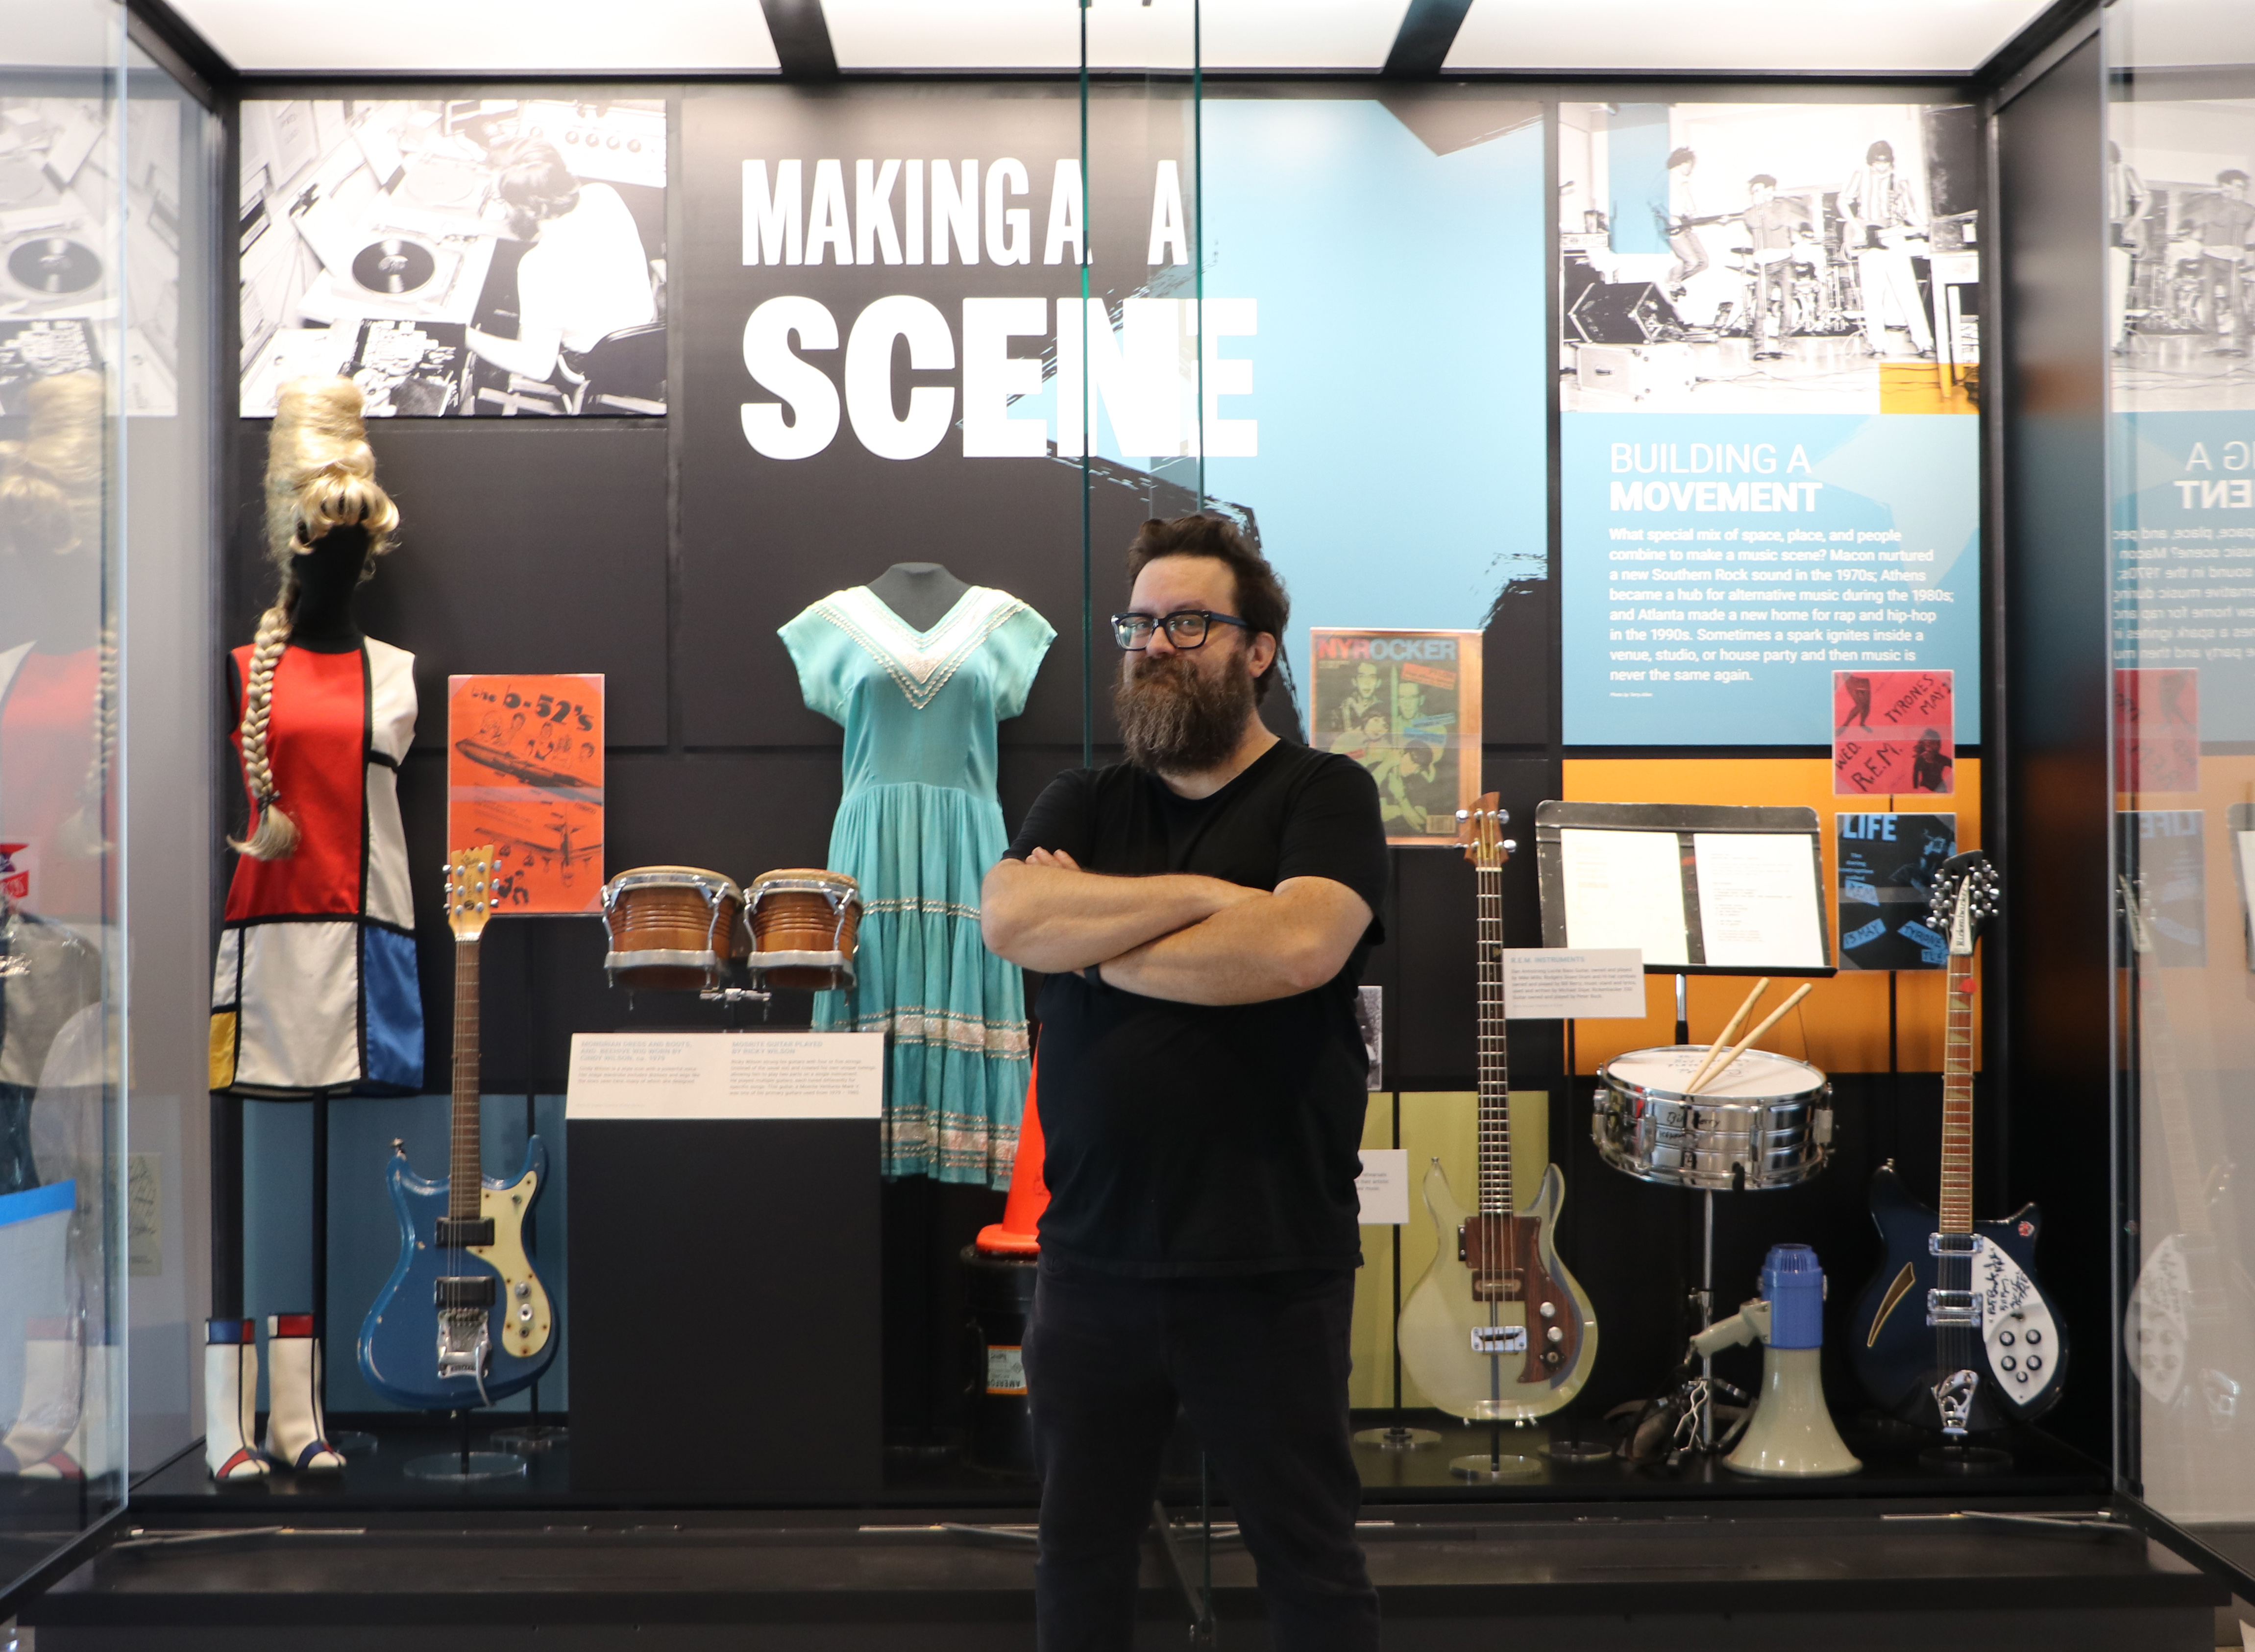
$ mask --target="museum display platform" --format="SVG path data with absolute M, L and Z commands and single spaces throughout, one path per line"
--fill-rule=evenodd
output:
M 958 1506 L 747 1515 L 657 1510 L 574 1516 L 485 1508 L 458 1515 L 291 1509 L 288 1526 L 240 1510 L 159 1515 L 137 1499 L 137 1525 L 25 1612 L 43 1649 L 300 1647 L 315 1629 L 327 1648 L 396 1647 L 403 1629 L 453 1627 L 491 1648 L 615 1646 L 622 1630 L 645 1646 L 849 1647 L 880 1631 L 892 1647 L 1009 1648 L 1033 1646 L 1031 1528 Z M 1916 1644 L 1935 1652 L 2132 1647 L 2148 1652 L 2209 1648 L 2224 1587 L 2123 1523 L 2096 1529 L 2044 1522 L 2104 1509 L 2099 1498 L 1907 1500 L 1868 1496 L 1852 1506 L 1791 1497 L 1753 1506 L 1695 1499 L 1642 1510 L 1591 1502 L 1446 1508 L 1385 1501 L 1369 1506 L 1361 1529 L 1395 1648 L 1457 1644 L 1468 1631 L 1584 1648 L 1879 1648 Z M 1268 1643 L 1249 1558 L 1230 1527 L 1217 1523 L 1211 1560 L 1212 1606 L 1221 1642 L 1247 1648 Z M 1156 1537 L 1146 1542 L 1138 1646 L 1180 1645 L 1190 1618 L 1186 1596 Z M 1194 1597 L 1205 1566 L 1196 1510 L 1174 1509 L 1174 1539 Z
M 1601 1499 L 1630 1502 L 1823 1503 L 1876 1498 L 1921 1499 L 1928 1508 L 1966 1494 L 1985 1498 L 2104 1499 L 2109 1487 L 2104 1469 L 2041 1431 L 2022 1429 L 2006 1437 L 2014 1459 L 2008 1467 L 1970 1478 L 1921 1465 L 1918 1452 L 1931 1437 L 1851 1420 L 1843 1436 L 1865 1465 L 1861 1473 L 1830 1480 L 1768 1480 L 1736 1473 L 1713 1459 L 1689 1459 L 1682 1467 L 1634 1465 L 1611 1459 L 1571 1463 L 1548 1456 L 1544 1428 L 1501 1431 L 1500 1450 L 1518 1473 L 1481 1485 L 1451 1473 L 1451 1460 L 1489 1450 L 1489 1431 L 1423 1411 L 1405 1413 L 1408 1422 L 1441 1435 L 1440 1445 L 1398 1453 L 1358 1443 L 1354 1451 L 1368 1501 L 1414 1504 L 1493 1504 L 1499 1486 L 1507 1486 L 1514 1500 L 1554 1506 Z M 525 1473 L 451 1486 L 407 1474 L 408 1463 L 459 1448 L 460 1431 L 442 1422 L 417 1418 L 383 1425 L 376 1451 L 355 1452 L 340 1475 L 276 1473 L 257 1481 L 222 1483 L 212 1480 L 198 1454 L 185 1455 L 136 1484 L 133 1506 L 143 1516 L 232 1519 L 284 1506 L 292 1511 L 426 1510 L 465 1508 L 594 1511 L 619 1506 L 614 1494 L 574 1488 L 571 1443 L 528 1455 Z M 1030 1510 L 1037 1499 L 1030 1476 L 987 1470 L 960 1458 L 888 1453 L 884 1484 L 874 1491 L 791 1500 L 804 1507 L 853 1505 L 877 1509 L 944 1506 L 966 1509 Z M 1168 1497 L 1195 1501 L 1198 1485 L 1193 1446 L 1169 1454 Z M 521 1425 L 521 1414 L 480 1423 L 472 1434 L 473 1450 L 488 1452 L 491 1428 Z M 1358 1413 L 1357 1428 L 1384 1427 L 1392 1412 Z

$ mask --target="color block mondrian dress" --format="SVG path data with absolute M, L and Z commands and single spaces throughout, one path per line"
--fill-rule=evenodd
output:
M 301 830 L 296 854 L 270 862 L 240 857 L 230 886 L 214 978 L 210 1087 L 254 1098 L 297 1099 L 323 1094 L 412 1094 L 422 1088 L 424 1052 L 407 855 L 397 792 L 397 769 L 412 739 L 418 709 L 410 653 L 368 638 L 358 650 L 332 654 L 287 646 L 277 664 L 269 720 L 269 756 L 281 806 Z M 238 681 L 248 685 L 251 650 L 235 650 Z
M 828 867 L 856 878 L 863 901 L 854 991 L 817 994 L 813 1025 L 820 1030 L 882 1030 L 889 1034 L 883 1170 L 889 1176 L 925 1174 L 941 1181 L 1008 1186 L 1029 1074 L 1029 1035 L 1020 969 L 987 952 L 980 934 L 979 903 L 982 877 L 1008 846 L 996 791 L 997 722 L 1019 714 L 1055 631 L 1035 610 L 1004 592 L 973 586 L 931 631 L 915 632 L 866 587 L 832 594 L 782 628 L 808 706 L 844 727 L 844 791 L 830 842 Z

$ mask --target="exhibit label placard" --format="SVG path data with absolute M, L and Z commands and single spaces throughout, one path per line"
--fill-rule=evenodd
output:
M 1647 1013 L 1642 952 L 1638 948 L 1571 949 L 1538 948 L 1504 948 L 1503 960 L 1506 1016 L 1510 1019 L 1593 1018 L 1642 1018 Z
M 1359 1206 L 1359 1222 L 1362 1225 L 1401 1226 L 1409 1220 L 1408 1150 L 1401 1149 L 1363 1149 L 1360 1153 L 1361 1168 L 1357 1181 Z
M 566 1108 L 567 1120 L 877 1119 L 882 1104 L 884 1037 L 882 1033 L 580 1033 L 573 1036 Z

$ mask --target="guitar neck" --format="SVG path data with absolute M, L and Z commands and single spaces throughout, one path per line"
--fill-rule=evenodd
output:
M 1943 1114 L 1938 1227 L 1943 1233 L 1969 1234 L 1972 1231 L 1973 1070 L 1973 956 L 1953 952 L 1949 957 L 1947 973 Z
M 1502 971 L 1503 945 L 1501 868 L 1500 864 L 1477 866 L 1479 1007 L 1479 1208 L 1482 1214 L 1510 1214 L 1515 1211 L 1509 1128 L 1509 1093 Z
M 480 1102 L 480 1011 L 479 938 L 458 937 L 455 942 L 455 980 L 452 1069 L 449 1216 L 474 1220 L 481 1215 L 481 1163 Z

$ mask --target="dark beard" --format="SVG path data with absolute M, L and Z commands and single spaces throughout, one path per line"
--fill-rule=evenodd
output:
M 1198 671 L 1189 657 L 1178 656 L 1157 661 L 1145 658 L 1131 677 L 1124 671 L 1114 693 L 1114 709 L 1129 762 L 1149 770 L 1194 775 L 1218 767 L 1235 751 L 1257 699 L 1254 682 L 1242 670 L 1226 669 L 1215 677 Z

